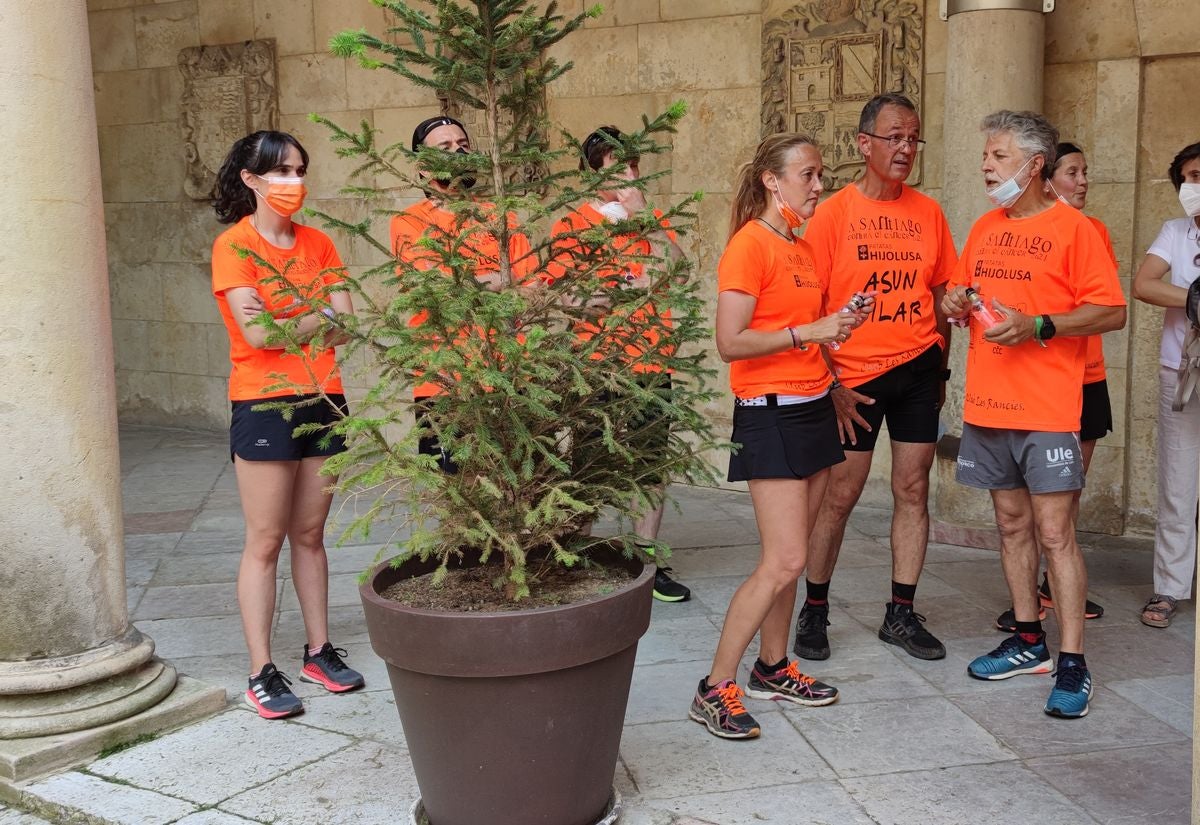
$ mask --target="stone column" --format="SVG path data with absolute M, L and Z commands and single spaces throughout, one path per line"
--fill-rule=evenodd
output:
M 86 0 L 43 3 L 33 13 L 25 0 L 0 0 L 0 145 L 4 153 L 6 185 L 0 189 L 0 307 L 0 369 L 6 390 L 0 400 L 4 424 L 5 501 L 0 519 L 0 778 L 20 778 L 20 765 L 31 762 L 27 747 L 22 762 L 8 752 L 12 741 L 96 728 L 138 714 L 169 696 L 177 682 L 174 668 L 153 657 L 154 643 L 131 626 L 127 611 L 113 357 L 103 210 Z M 39 762 L 43 768 L 62 757 Z
M 1041 111 L 1043 96 L 1044 37 L 1043 0 L 948 0 L 948 44 L 945 79 L 943 207 L 957 242 L 961 245 L 974 220 L 990 207 L 984 193 L 980 169 L 983 141 L 978 125 L 985 115 L 1000 109 Z
M 1044 41 L 1044 10 L 1053 7 L 1053 0 L 942 0 L 948 15 L 948 37 L 945 80 L 942 205 L 957 244 L 961 248 L 974 221 L 992 206 L 987 200 L 980 170 L 984 138 L 979 127 L 984 115 L 1002 109 L 1041 111 L 1043 99 Z M 951 433 L 939 443 L 932 509 L 936 520 L 935 539 L 989 547 L 996 542 L 992 504 L 986 493 L 957 485 L 954 475 L 961 426 L 958 415 L 950 415 Z M 964 358 L 967 336 L 961 333 L 952 336 L 952 376 L 947 388 L 946 410 L 961 412 L 963 400 Z

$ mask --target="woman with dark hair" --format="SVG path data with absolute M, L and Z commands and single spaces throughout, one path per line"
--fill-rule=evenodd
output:
M 1157 443 L 1158 462 L 1157 517 L 1154 557 L 1154 592 L 1142 610 L 1141 621 L 1147 626 L 1165 628 L 1171 623 L 1181 599 L 1191 599 L 1197 552 L 1196 518 L 1198 494 L 1197 466 L 1200 462 L 1200 395 L 1192 395 L 1178 410 L 1174 409 L 1183 344 L 1188 325 L 1184 309 L 1189 286 L 1200 276 L 1200 143 L 1193 143 L 1178 152 L 1167 171 L 1186 217 L 1166 221 L 1131 283 L 1134 297 L 1149 304 L 1165 308 L 1160 351 L 1159 382 L 1160 386 Z
M 1082 410 L 1079 436 L 1081 444 L 1083 468 L 1086 476 L 1098 440 L 1112 430 L 1112 412 L 1108 390 L 1101 334 L 1088 336 L 1083 388 Z M 1044 192 L 1081 211 L 1085 208 L 1089 184 L 1087 160 L 1081 148 L 1071 142 L 1061 142 L 1056 145 L 1056 158 L 1051 168 L 1051 177 L 1042 184 Z M 1048 573 L 1045 573 L 1038 591 L 1040 616 L 1044 618 L 1046 609 L 1054 609 L 1053 595 Z M 1119 265 L 1106 225 L 1096 217 L 1087 214 L 1088 219 L 1100 235 L 1114 265 Z M 996 629 L 1011 633 L 1016 631 L 1015 611 L 1010 607 L 996 619 Z M 1085 619 L 1095 619 L 1104 615 L 1104 608 L 1088 598 L 1085 602 Z M 1074 516 L 1078 516 L 1080 491 L 1075 491 Z
M 845 342 L 872 310 L 869 303 L 855 311 L 825 311 L 828 274 L 817 271 L 811 247 L 794 233 L 814 212 L 821 191 L 823 167 L 819 150 L 808 136 L 784 132 L 766 137 L 740 173 L 732 210 L 731 237 L 718 266 L 716 345 L 722 360 L 730 364 L 730 382 L 735 398 L 732 439 L 738 450 L 730 459 L 728 481 L 748 481 L 762 548 L 759 564 L 731 598 L 710 673 L 700 682 L 688 715 L 719 738 L 757 738 L 760 727 L 744 707 L 736 680 L 739 662 L 756 633 L 760 636 L 760 652 L 749 677 L 747 694 L 754 698 L 788 701 L 802 705 L 827 705 L 837 700 L 838 690 L 801 673 L 787 655 L 798 578 L 805 570 L 810 530 L 824 494 L 829 467 L 844 460 L 830 390 L 833 379 L 818 345 Z
M 554 224 L 551 231 L 560 264 L 552 269 L 557 279 L 569 275 L 568 264 L 580 258 L 569 253 L 583 245 L 577 235 L 599 225 L 615 223 L 645 211 L 648 207 L 643 191 L 633 185 L 599 189 L 595 199 L 581 204 Z M 650 289 L 655 277 L 643 262 L 647 257 L 675 259 L 682 256 L 674 234 L 658 209 L 654 211 L 663 226 L 642 236 L 633 234 L 612 236 L 610 245 L 593 250 L 601 254 L 600 276 L 628 289 Z M 579 169 L 595 172 L 609 170 L 621 180 L 634 181 L 641 176 L 638 157 L 622 157 L 619 151 L 624 136 L 615 126 L 603 126 L 590 134 L 583 143 Z M 645 343 L 625 346 L 625 359 L 646 388 L 669 393 L 672 377 L 657 364 L 642 363 L 638 356 L 659 346 L 657 335 L 647 334 Z M 650 548 L 658 537 L 665 508 L 665 480 L 650 472 L 645 475 L 659 503 L 641 515 L 631 526 L 640 543 Z M 667 450 L 670 427 L 658 416 L 647 414 L 631 428 L 645 436 L 646 446 L 657 453 Z M 670 567 L 657 567 L 652 597 L 669 604 L 690 599 L 690 589 L 669 576 Z M 606 297 L 596 296 L 589 304 L 596 312 L 595 322 L 578 325 L 579 339 L 587 341 L 610 322 L 603 316 L 609 305 Z M 669 311 L 648 302 L 642 311 L 631 320 L 636 327 L 647 319 L 657 319 L 670 326 Z M 597 431 L 582 439 L 585 443 L 578 445 L 581 455 L 593 449 L 604 449 L 602 432 Z
M 220 168 L 213 205 L 221 223 L 234 224 L 215 240 L 212 256 L 212 288 L 230 339 L 232 417 L 229 443 L 246 525 L 246 535 L 236 588 L 251 662 L 246 703 L 268 720 L 301 713 L 302 701 L 289 689 L 290 680 L 272 664 L 270 633 L 275 610 L 277 562 L 285 537 L 290 544 L 292 576 L 303 616 L 307 638 L 300 678 L 337 693 L 363 687 L 363 677 L 343 663 L 344 652 L 328 641 L 328 564 L 323 539 L 333 480 L 319 473 L 327 457 L 346 449 L 341 437 L 324 432 L 347 408 L 332 346 L 340 341 L 328 320 L 353 311 L 348 293 L 329 289 L 341 281 L 342 263 L 330 239 L 320 231 L 292 221 L 304 202 L 308 154 L 294 137 L 283 132 L 259 131 L 236 142 Z M 263 313 L 295 322 L 291 334 L 304 342 L 300 356 L 289 352 L 254 320 Z M 295 403 L 290 421 L 278 410 L 254 409 L 265 401 Z M 320 424 L 323 430 L 293 437 L 294 429 L 305 424 Z M 319 313 L 292 293 L 324 303 Z

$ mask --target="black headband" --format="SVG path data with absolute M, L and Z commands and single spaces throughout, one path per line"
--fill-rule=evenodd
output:
M 441 115 L 423 120 L 414 130 L 412 138 L 412 151 L 416 152 L 423 143 L 431 131 L 443 126 L 454 125 L 461 129 L 467 135 L 465 126 L 455 118 L 444 115 Z

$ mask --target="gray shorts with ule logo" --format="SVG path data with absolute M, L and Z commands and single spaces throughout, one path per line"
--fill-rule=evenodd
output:
M 990 490 L 1003 490 L 1027 488 L 1031 494 L 1038 494 L 1080 490 L 1084 487 L 1083 457 L 1078 433 L 1042 432 L 981 427 L 964 422 L 956 471 L 956 480 L 963 485 Z

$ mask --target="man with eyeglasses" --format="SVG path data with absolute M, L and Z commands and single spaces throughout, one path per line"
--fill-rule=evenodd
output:
M 795 653 L 805 659 L 828 659 L 829 587 L 848 519 L 867 482 L 879 429 L 886 419 L 892 451 L 891 483 L 894 503 L 891 531 L 892 565 L 891 594 L 879 632 L 880 640 L 900 647 L 916 658 L 931 660 L 945 657 L 945 646 L 923 626 L 925 619 L 912 607 L 928 544 L 928 491 L 946 379 L 949 328 L 940 307 L 945 285 L 958 259 L 951 234 L 939 204 L 906 184 L 924 141 L 920 139 L 921 122 L 913 103 L 900 93 L 872 97 L 861 112 L 856 145 L 867 163 L 863 176 L 822 203 L 808 222 L 804 238 L 812 246 L 819 271 L 828 273 L 827 309 L 845 306 L 856 293 L 875 296 L 871 317 L 839 348 L 825 350 L 836 376 L 831 393 L 847 461 L 832 467 L 829 485 L 811 536 L 806 582 L 807 596 L 796 624 Z

